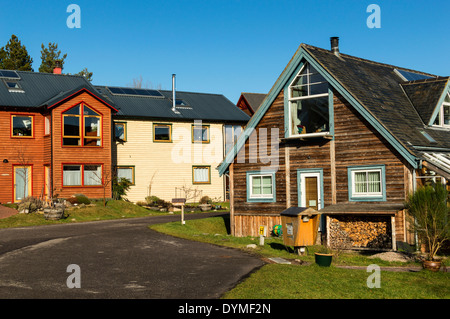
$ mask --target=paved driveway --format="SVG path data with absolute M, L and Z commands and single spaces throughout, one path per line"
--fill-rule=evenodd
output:
M 0 299 L 11 298 L 102 298 L 195 299 L 218 298 L 254 269 L 262 265 L 263 261 L 237 250 L 175 238 L 148 229 L 148 224 L 179 220 L 179 216 L 161 216 L 132 219 L 21 228 L 15 229 L 0 229 Z M 68 288 L 67 283 L 69 277 L 69 283 L 80 283 L 81 288 Z M 203 214 L 186 215 L 186 219 L 209 216 Z M 75 265 L 79 270 L 68 269 L 68 265 Z

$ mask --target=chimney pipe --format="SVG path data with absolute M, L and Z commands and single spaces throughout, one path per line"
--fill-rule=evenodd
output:
M 173 74 L 172 75 L 172 109 L 175 113 L 176 107 L 176 102 L 175 85 L 175 76 L 177 75 Z
M 57 60 L 56 62 L 55 60 L 55 66 L 53 70 L 53 74 L 62 74 L 62 70 L 61 61 Z
M 331 46 L 331 51 L 334 55 L 339 56 L 339 37 L 332 37 L 330 38 Z

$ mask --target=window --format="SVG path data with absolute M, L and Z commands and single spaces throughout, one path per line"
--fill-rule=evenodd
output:
M 194 125 L 196 124 L 192 125 L 192 142 L 210 143 L 210 139 L 209 126 L 205 125 Z
M 135 177 L 134 170 L 134 166 L 118 166 L 116 171 L 117 175 L 117 179 L 119 180 L 122 178 L 124 178 L 130 181 L 130 182 L 133 186 L 135 184 L 134 175 Z
M 436 126 L 438 126 L 450 128 L 450 93 L 447 93 L 447 94 L 442 105 L 438 114 L 436 117 L 434 124 Z
M 24 93 L 24 91 L 20 85 L 17 81 L 8 80 L 4 80 L 4 82 L 6 86 L 7 87 L 9 92 L 13 92 Z
M 79 165 L 71 165 L 63 165 L 63 186 L 98 186 L 102 185 L 102 165 L 93 164 Z
M 302 134 L 326 135 L 329 131 L 329 101 L 328 84 L 324 78 L 307 62 L 294 79 L 289 86 L 289 136 L 299 136 L 306 137 Z
M 11 115 L 11 131 L 12 137 L 29 137 L 29 138 L 33 137 L 33 116 L 21 115 Z
M 115 136 L 116 140 L 125 141 L 126 141 L 126 136 L 127 131 L 126 128 L 126 123 L 115 123 Z
M 235 145 L 239 136 L 242 132 L 242 126 L 238 125 L 225 125 L 224 130 L 225 130 L 224 134 L 225 138 L 225 153 L 228 153 L 231 148 Z
M 50 116 L 45 116 L 44 122 L 45 120 L 44 129 L 44 135 L 50 135 Z
M 275 187 L 275 172 L 247 172 L 247 202 L 276 202 Z
M 63 113 L 63 146 L 101 146 L 101 115 L 82 103 L 64 112 Z
M 210 184 L 211 182 L 210 170 L 210 166 L 193 166 L 193 184 Z
M 386 201 L 385 178 L 385 168 L 382 164 L 378 166 L 354 167 L 348 168 L 349 188 L 349 201 Z
M 153 127 L 153 141 L 156 142 L 172 142 L 171 138 L 172 132 L 172 125 L 170 124 L 154 124 Z

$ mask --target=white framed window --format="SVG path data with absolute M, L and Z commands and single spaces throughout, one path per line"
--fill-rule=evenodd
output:
M 433 125 L 442 127 L 446 128 L 450 128 L 450 93 L 447 93 L 447 94 L 442 105 L 441 106 L 438 114 Z
M 276 197 L 275 172 L 247 172 L 247 202 L 276 202 Z
M 349 189 L 349 201 L 386 201 L 385 170 L 384 165 L 378 165 L 376 166 L 354 167 L 348 167 Z
M 289 109 L 289 137 L 301 137 L 329 135 L 329 85 L 322 75 L 320 75 L 314 67 L 308 63 L 305 64 L 290 84 L 288 89 Z
M 193 166 L 192 170 L 193 178 L 193 184 L 210 184 L 211 182 L 211 175 L 210 171 L 211 167 L 209 166 Z

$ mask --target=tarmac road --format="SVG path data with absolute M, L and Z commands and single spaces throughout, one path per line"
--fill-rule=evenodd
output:
M 171 237 L 148 229 L 149 224 L 179 220 L 180 216 L 170 215 L 130 219 L 20 228 L 0 229 L 0 299 L 111 299 L 217 299 L 255 269 L 263 265 L 263 261 L 237 250 Z M 185 219 L 200 218 L 218 214 L 186 214 Z

